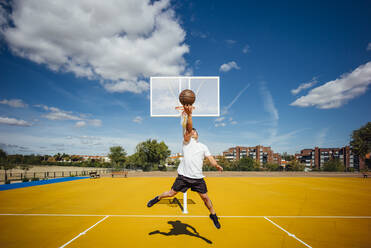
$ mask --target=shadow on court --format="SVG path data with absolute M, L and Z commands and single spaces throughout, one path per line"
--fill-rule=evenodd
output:
M 201 239 L 210 244 L 213 242 L 204 237 L 200 236 L 196 229 L 190 225 L 182 222 L 178 220 L 175 221 L 168 221 L 168 224 L 172 225 L 172 230 L 171 228 L 169 232 L 162 232 L 158 230 L 154 231 L 149 233 L 149 235 L 160 234 L 167 236 L 177 235 L 181 235 L 182 234 L 196 237 Z
M 171 207 L 179 207 L 183 212 L 183 206 L 181 202 L 183 202 L 183 200 L 182 198 L 178 199 L 179 198 L 175 197 L 172 199 L 161 199 L 158 204 L 165 204 Z M 195 202 L 191 199 L 187 199 L 187 203 L 190 204 L 195 204 Z

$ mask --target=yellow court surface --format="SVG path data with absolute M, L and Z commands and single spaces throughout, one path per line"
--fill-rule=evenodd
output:
M 209 212 L 196 192 L 188 191 L 188 215 L 181 212 L 183 193 L 176 195 L 177 200 L 163 200 L 149 209 L 146 203 L 155 196 L 170 189 L 175 178 L 167 177 L 130 177 L 128 178 L 113 178 L 87 179 L 8 190 L 0 191 L 0 247 L 134 247 L 295 247 L 371 247 L 371 180 L 362 178 L 260 177 L 210 177 L 205 179 L 208 187 L 210 197 L 220 219 L 221 229 L 216 229 L 208 216 Z

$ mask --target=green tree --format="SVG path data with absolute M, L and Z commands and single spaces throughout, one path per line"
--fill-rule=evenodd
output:
M 304 171 L 305 167 L 305 165 L 296 160 L 293 160 L 291 161 L 287 164 L 286 169 L 288 171 Z
M 55 161 L 61 161 L 62 159 L 62 155 L 59 153 L 58 153 L 53 156 Z
M 176 167 L 177 169 L 180 163 L 180 159 L 178 158 L 176 158 L 174 162 L 175 169 Z
M 70 161 L 71 159 L 71 157 L 67 154 L 63 153 L 63 155 L 61 157 L 62 160 L 65 161 Z
M 205 158 L 203 162 L 203 169 L 206 171 L 216 171 L 216 168 L 211 165 L 210 161 L 206 158 Z
M 127 154 L 124 148 L 120 146 L 112 146 L 114 147 L 110 147 L 110 152 L 108 156 L 111 160 L 113 163 L 115 167 L 123 167 L 124 164 L 126 160 L 126 156 Z
M 127 157 L 126 161 L 125 162 L 125 167 L 131 169 L 135 169 L 139 167 L 140 166 L 139 157 L 137 153 L 135 153 Z
M 9 170 L 15 168 L 16 165 L 14 163 L 10 163 L 7 155 L 6 152 L 1 149 L 0 150 L 0 168 L 3 169 L 5 173 L 4 172 L 5 177 L 4 180 L 6 184 L 8 181 L 7 174 L 7 170 Z
M 19 164 L 23 163 L 23 155 L 17 154 L 13 154 L 15 155 L 7 155 L 7 161 L 11 164 Z
M 24 158 L 23 162 L 24 164 L 35 165 L 40 164 L 40 156 L 39 156 L 32 154 L 30 155 L 25 155 Z
M 83 158 L 79 156 L 75 155 L 72 155 L 71 157 L 71 161 L 74 162 L 82 162 L 83 160 Z
M 285 160 L 286 161 L 291 161 L 295 159 L 295 156 L 293 155 L 291 155 L 286 152 L 285 152 L 281 154 L 281 158 Z
M 267 163 L 263 165 L 263 168 L 267 169 L 269 171 L 278 171 L 280 168 L 281 167 L 277 164 L 271 163 Z
M 224 170 L 229 171 L 233 170 L 233 163 L 227 159 L 223 156 L 219 156 L 218 159 L 218 164 L 223 167 Z
M 5 151 L 1 149 L 0 150 L 0 162 L 6 159 L 7 157 L 7 155 Z
M 365 160 L 367 154 L 371 152 L 371 122 L 368 122 L 367 124 L 356 130 L 354 130 L 351 136 L 351 140 L 350 144 L 352 147 L 353 152 L 357 155 L 362 159 Z M 366 163 L 368 162 L 370 161 L 366 161 Z
M 257 169 L 257 167 L 256 163 L 254 159 L 250 157 L 244 157 L 240 159 L 240 160 L 236 162 L 237 168 L 237 170 L 244 171 L 252 171 Z
M 323 170 L 326 171 L 344 171 L 345 169 L 345 168 L 342 162 L 338 159 L 331 159 L 324 163 Z
M 151 170 L 164 164 L 166 159 L 170 154 L 170 150 L 169 150 L 167 145 L 162 141 L 163 142 L 158 143 L 156 139 L 149 139 L 145 141 L 140 143 L 136 146 L 136 152 L 138 155 L 138 160 L 141 164 L 141 168 L 145 171 L 147 171 Z

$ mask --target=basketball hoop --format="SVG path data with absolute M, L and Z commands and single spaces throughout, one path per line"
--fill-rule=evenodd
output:
M 175 109 L 179 111 L 184 111 L 184 106 L 176 106 Z M 192 105 L 193 111 L 195 109 L 194 105 L 193 107 Z
M 181 106 L 183 100 L 189 101 L 184 96 L 179 99 L 180 95 L 183 91 L 188 89 L 193 91 L 196 99 L 193 105 L 197 108 L 192 112 L 192 117 L 220 117 L 220 104 L 219 77 L 183 77 L 179 76 L 177 77 L 150 77 L 150 113 L 151 117 L 179 117 L 180 115 L 176 106 Z

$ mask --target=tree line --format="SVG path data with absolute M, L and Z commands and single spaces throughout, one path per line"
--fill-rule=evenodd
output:
M 143 171 L 158 170 L 167 170 L 166 164 L 171 164 L 176 168 L 179 164 L 179 159 L 173 160 L 169 160 L 170 151 L 167 145 L 163 141 L 159 142 L 155 139 L 150 139 L 139 143 L 136 147 L 134 154 L 128 156 L 126 150 L 121 146 L 116 146 L 110 147 L 110 152 L 108 155 L 112 162 L 106 162 L 99 159 L 91 159 L 85 160 L 79 156 L 58 153 L 54 155 L 23 155 L 21 154 L 9 155 L 0 148 L 0 167 L 5 170 L 11 169 L 19 165 L 22 169 L 27 170 L 29 165 L 52 165 L 69 166 L 92 167 L 97 167 L 121 169 L 142 169 Z M 371 121 L 358 129 L 353 131 L 350 144 L 354 153 L 364 160 L 367 168 L 371 168 L 371 160 L 367 157 L 371 151 Z M 240 160 L 230 161 L 220 155 L 218 162 L 226 171 L 255 171 L 259 170 L 272 171 L 279 171 L 284 169 L 280 165 L 270 163 L 260 164 L 252 158 L 248 157 L 241 158 Z M 280 156 L 288 162 L 285 169 L 287 171 L 304 171 L 305 165 L 296 160 L 294 156 L 284 153 Z M 327 171 L 345 171 L 343 163 L 337 159 L 333 159 L 326 162 L 320 170 Z M 204 170 L 214 170 L 215 168 L 211 166 L 207 160 L 204 161 Z
M 54 155 L 24 155 L 20 154 L 10 155 L 1 149 L 0 150 L 0 167 L 5 170 L 8 170 L 17 167 L 17 166 L 24 170 L 28 170 L 33 165 L 48 165 L 67 166 L 90 167 L 112 168 L 119 169 L 129 168 L 132 169 L 141 169 L 145 171 L 154 170 L 164 170 L 166 158 L 168 158 L 170 154 L 168 147 L 163 141 L 159 142 L 155 139 L 149 139 L 136 145 L 136 152 L 129 156 L 122 146 L 115 146 L 111 147 L 108 156 L 111 160 L 111 162 L 106 162 L 102 159 L 89 159 L 85 160 L 82 156 L 57 153 Z
M 127 157 L 127 153 L 122 146 L 115 146 L 110 148 L 109 159 L 110 157 L 112 165 L 116 169 L 120 169 L 124 168 L 129 169 L 142 169 L 143 171 L 160 170 L 166 170 L 166 165 L 165 167 L 166 160 L 170 155 L 170 151 L 167 146 L 163 141 L 159 142 L 155 139 L 149 139 L 145 141 L 140 143 L 136 147 L 135 153 Z
M 231 161 L 222 156 L 217 157 L 218 163 L 223 167 L 225 171 L 284 171 L 282 170 L 289 171 L 302 171 L 305 169 L 305 165 L 298 162 L 297 160 L 293 159 L 289 161 L 285 168 L 279 164 L 273 163 L 265 163 L 261 164 L 254 159 L 250 157 L 243 157 L 238 160 L 233 160 Z M 208 160 L 205 160 L 204 165 L 204 169 L 207 171 L 216 171 L 215 167 L 211 166 Z
M 91 167 L 102 167 L 106 168 L 111 167 L 111 163 L 108 163 L 101 160 L 94 159 L 84 160 L 83 157 L 74 155 L 64 154 L 58 153 L 54 155 L 40 155 L 34 154 L 28 155 L 18 154 L 10 155 L 1 149 L 0 150 L 0 164 L 2 167 L 6 166 L 8 167 L 21 166 L 25 167 L 33 165 L 47 165 L 68 166 Z

